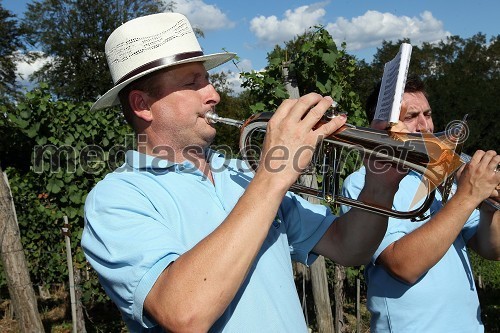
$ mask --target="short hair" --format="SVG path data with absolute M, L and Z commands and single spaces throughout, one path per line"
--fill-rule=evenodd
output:
M 381 81 L 379 81 L 371 93 L 368 97 L 365 104 L 365 110 L 368 121 L 370 123 L 372 122 L 375 115 L 376 108 L 379 94 L 381 86 Z M 425 90 L 425 85 L 423 81 L 416 75 L 412 75 L 407 78 L 404 91 L 405 93 L 422 92 L 427 98 L 427 93 Z
M 118 94 L 123 114 L 128 124 L 135 130 L 134 115 L 128 100 L 129 95 L 132 90 L 138 90 L 146 92 L 150 96 L 154 98 L 160 98 L 161 92 L 161 81 L 157 80 L 158 76 L 163 73 L 169 70 L 169 68 L 166 68 L 150 73 L 130 83 L 121 90 Z

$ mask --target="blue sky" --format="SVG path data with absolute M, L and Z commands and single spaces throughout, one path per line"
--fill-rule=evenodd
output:
M 326 27 L 338 43 L 346 41 L 349 53 L 370 62 L 374 53 L 384 39 L 393 41 L 409 37 L 413 45 L 441 40 L 450 35 L 458 35 L 466 39 L 479 32 L 486 34 L 488 38 L 500 34 L 500 0 L 456 0 L 452 1 L 434 0 L 393 1 L 381 0 L 332 0 L 326 1 L 274 0 L 211 0 L 176 0 L 176 10 L 186 15 L 193 25 L 200 27 L 205 32 L 205 37 L 199 41 L 206 53 L 220 52 L 224 49 L 237 53 L 241 60 L 237 68 L 231 63 L 222 68 L 236 73 L 240 70 L 261 70 L 266 64 L 266 55 L 277 44 L 281 45 L 312 26 L 320 24 Z M 21 17 L 29 0 L 1 0 L 3 7 Z M 31 70 L 26 66 L 19 65 L 20 72 Z

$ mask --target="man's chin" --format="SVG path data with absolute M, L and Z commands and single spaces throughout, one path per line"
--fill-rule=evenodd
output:
M 207 146 L 210 146 L 213 142 L 215 139 L 216 133 L 215 128 L 213 134 L 208 135 L 204 138 L 207 143 Z

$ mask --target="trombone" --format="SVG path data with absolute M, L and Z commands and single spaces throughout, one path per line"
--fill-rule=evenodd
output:
M 318 189 L 296 183 L 289 189 L 294 192 L 315 197 L 329 203 L 342 204 L 362 209 L 379 214 L 401 219 L 422 220 L 425 213 L 430 207 L 435 196 L 435 190 L 459 169 L 466 162 L 454 151 L 455 143 L 449 139 L 449 132 L 431 133 L 400 133 L 361 127 L 345 124 L 321 142 L 308 169 L 320 169 L 321 183 Z M 353 149 L 371 157 L 391 162 L 412 170 L 422 175 L 422 181 L 426 188 L 425 199 L 419 207 L 409 211 L 399 211 L 345 197 L 339 194 L 338 186 L 339 172 L 337 152 L 339 148 Z M 274 113 L 266 112 L 256 114 L 244 121 L 220 117 L 213 110 L 204 115 L 208 124 L 222 123 L 240 128 L 240 136 L 239 143 L 241 156 L 254 171 L 258 168 L 259 146 L 261 142 L 254 138 L 266 132 L 267 124 Z M 319 123 L 326 122 L 336 115 L 330 110 Z

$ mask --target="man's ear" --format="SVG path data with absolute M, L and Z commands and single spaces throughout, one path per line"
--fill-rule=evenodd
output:
M 129 94 L 129 104 L 132 110 L 138 118 L 148 122 L 152 121 L 152 113 L 148 102 L 148 98 L 147 94 L 143 91 L 137 90 L 132 90 Z

